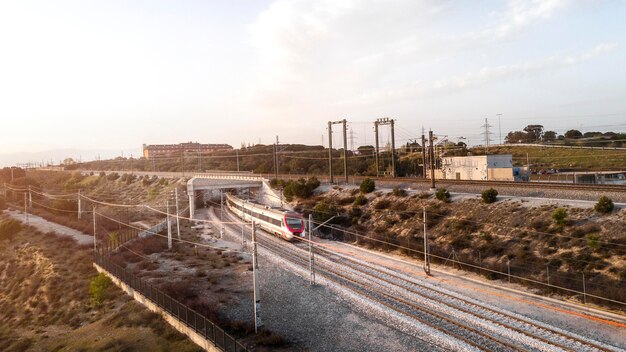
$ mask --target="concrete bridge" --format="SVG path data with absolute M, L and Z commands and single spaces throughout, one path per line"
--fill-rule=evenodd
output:
M 187 192 L 189 196 L 190 218 L 194 218 L 195 206 L 195 200 L 198 195 L 197 192 L 239 188 L 262 188 L 265 180 L 264 178 L 259 176 L 237 175 L 213 174 L 195 174 L 187 183 Z

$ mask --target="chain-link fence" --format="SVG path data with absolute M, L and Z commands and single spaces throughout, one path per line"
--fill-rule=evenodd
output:
M 205 317 L 194 310 L 189 308 L 177 300 L 133 274 L 127 270 L 115 264 L 106 256 L 98 253 L 95 257 L 95 261 L 100 267 L 104 269 L 134 290 L 144 296 L 149 300 L 206 339 L 210 341 L 219 349 L 226 352 L 233 352 L 248 351 L 245 347 L 222 329 Z

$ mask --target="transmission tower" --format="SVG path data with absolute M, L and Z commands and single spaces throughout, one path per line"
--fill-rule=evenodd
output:
M 485 150 L 487 154 L 491 139 L 490 136 L 493 133 L 491 132 L 490 132 L 489 128 L 494 126 L 489 125 L 488 120 L 489 119 L 485 118 L 485 124 L 481 126 L 485 130 L 481 133 L 484 135 L 485 146 Z

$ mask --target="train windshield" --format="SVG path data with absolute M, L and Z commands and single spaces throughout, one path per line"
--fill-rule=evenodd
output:
M 301 219 L 300 218 L 296 218 L 286 217 L 286 221 L 288 226 L 293 229 L 296 230 L 297 230 L 301 229 L 303 224 Z

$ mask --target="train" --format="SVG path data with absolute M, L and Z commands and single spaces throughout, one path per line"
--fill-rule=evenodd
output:
M 305 225 L 303 217 L 299 213 L 280 208 L 275 208 L 260 204 L 253 201 L 246 201 L 238 198 L 230 194 L 226 194 L 226 203 L 228 208 L 235 214 L 244 220 L 249 221 L 255 221 L 259 227 L 287 241 L 292 241 L 297 237 L 305 237 Z

